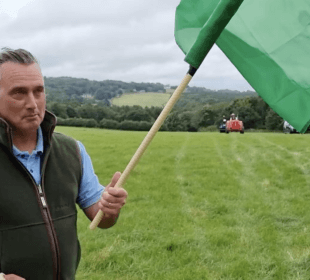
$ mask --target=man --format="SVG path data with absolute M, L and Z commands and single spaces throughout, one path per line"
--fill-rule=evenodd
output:
M 4 279 L 38 279 L 50 280 L 75 279 L 75 275 L 80 259 L 81 252 L 76 229 L 77 212 L 75 207 L 77 203 L 89 219 L 93 219 L 100 208 L 106 215 L 99 224 L 99 228 L 109 228 L 115 224 L 121 209 L 127 199 L 127 192 L 122 188 L 113 189 L 120 176 L 120 172 L 115 173 L 109 185 L 105 188 L 99 184 L 98 179 L 94 172 L 90 158 L 82 144 L 65 135 L 53 132 L 56 124 L 56 116 L 45 110 L 46 106 L 44 82 L 38 61 L 28 52 L 22 49 L 15 50 L 3 48 L 0 54 L 0 272 L 5 273 Z

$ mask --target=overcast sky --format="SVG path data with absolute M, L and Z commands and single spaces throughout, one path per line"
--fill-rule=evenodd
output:
M 67 76 L 101 81 L 109 79 L 130 82 L 158 82 L 163 84 L 178 85 L 188 70 L 188 65 L 184 60 L 185 56 L 176 44 L 174 38 L 174 30 L 175 10 L 180 0 L 77 0 L 0 0 L 0 47 L 21 48 L 28 50 L 38 58 L 44 76 L 51 77 Z M 217 46 L 214 46 L 192 80 L 189 86 L 203 86 L 210 89 L 253 90 L 250 86 Z

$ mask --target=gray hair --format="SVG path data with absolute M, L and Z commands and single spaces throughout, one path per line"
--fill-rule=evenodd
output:
M 39 64 L 38 60 L 29 52 L 23 49 L 18 49 L 14 50 L 10 48 L 5 47 L 1 49 L 0 54 L 0 69 L 3 64 L 7 62 L 11 62 L 21 64 L 25 64 L 29 65 L 35 63 Z M 1 82 L 2 75 L 2 71 L 0 71 L 0 80 Z
M 17 49 L 15 50 L 5 47 L 1 49 L 0 56 L 0 66 L 5 63 L 8 62 L 12 62 L 22 64 L 30 64 L 35 63 L 39 64 L 38 60 L 29 52 L 23 49 Z

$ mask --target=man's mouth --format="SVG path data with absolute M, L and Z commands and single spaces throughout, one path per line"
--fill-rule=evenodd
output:
M 35 115 L 31 115 L 24 117 L 27 118 L 33 118 L 37 116 L 37 114 Z

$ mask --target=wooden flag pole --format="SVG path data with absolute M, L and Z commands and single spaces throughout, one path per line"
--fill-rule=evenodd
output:
M 125 183 L 130 173 L 134 168 L 142 156 L 148 146 L 151 142 L 158 131 L 171 110 L 180 97 L 182 93 L 185 89 L 191 80 L 197 69 L 190 67 L 189 71 L 183 79 L 181 83 L 174 92 L 170 98 L 166 105 L 148 133 L 142 142 L 134 155 L 128 164 L 118 181 L 115 187 L 122 187 Z M 95 229 L 103 218 L 104 214 L 101 210 L 99 210 L 89 227 L 92 231 Z

